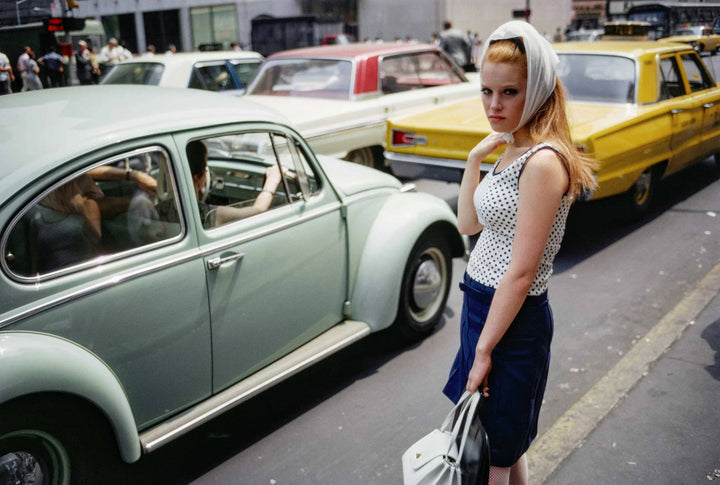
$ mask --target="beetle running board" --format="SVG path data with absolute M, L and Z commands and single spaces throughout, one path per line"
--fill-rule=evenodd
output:
M 275 362 L 236 384 L 204 401 L 192 408 L 140 434 L 140 442 L 145 453 L 151 452 L 239 404 L 321 360 L 359 340 L 371 332 L 369 325 L 364 322 L 348 320 L 331 328 L 314 339 Z

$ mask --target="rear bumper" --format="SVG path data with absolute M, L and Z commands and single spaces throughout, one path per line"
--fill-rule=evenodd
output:
M 389 163 L 392 172 L 396 177 L 412 179 L 417 179 L 422 178 L 440 180 L 460 183 L 466 165 L 465 161 L 453 159 L 428 157 L 424 156 L 413 155 L 384 151 L 384 159 Z M 487 172 L 491 170 L 493 165 L 485 163 L 481 165 L 481 172 Z

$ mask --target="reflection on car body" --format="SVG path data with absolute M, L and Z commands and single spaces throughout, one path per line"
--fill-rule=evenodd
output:
M 574 140 L 577 146 L 599 162 L 597 173 L 598 187 L 592 197 L 596 199 L 617 195 L 625 196 L 631 213 L 641 214 L 649 207 L 656 184 L 661 178 L 720 151 L 720 90 L 697 53 L 689 46 L 671 43 L 647 42 L 598 41 L 590 43 L 559 43 L 554 45 L 560 59 L 558 74 L 569 94 L 568 111 Z M 490 130 L 480 98 L 402 118 L 392 118 L 388 123 L 386 156 L 395 175 L 411 178 L 423 177 L 459 181 L 469 152 Z M 482 164 L 482 171 L 489 171 L 498 155 L 498 151 Z
M 442 315 L 451 283 L 451 258 L 465 254 L 465 243 L 457 232 L 455 215 L 442 199 L 409 190 L 393 177 L 373 169 L 314 154 L 304 139 L 279 114 L 243 99 L 184 89 L 106 85 L 12 95 L 3 100 L 0 125 L 4 175 L 0 180 L 0 367 L 3 376 L 0 400 L 0 463 L 16 463 L 19 453 L 28 453 L 31 468 L 40 470 L 42 483 L 82 482 L 103 484 L 119 459 L 133 462 L 221 413 L 372 332 L 386 329 L 413 341 L 430 334 Z M 244 206 L 260 197 L 270 168 L 282 175 L 266 210 L 230 220 L 210 221 L 202 205 L 217 211 Z M 77 196 L 121 200 L 116 213 L 101 211 L 100 229 L 95 232 L 77 204 L 55 204 Z M 195 177 L 189 146 L 207 146 L 207 176 Z M 25 136 L 40 124 L 53 128 L 29 145 Z M 98 171 L 113 172 L 103 181 L 88 176 Z

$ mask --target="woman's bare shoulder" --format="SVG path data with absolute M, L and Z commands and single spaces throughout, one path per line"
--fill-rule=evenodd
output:
M 523 169 L 523 177 L 528 181 L 535 181 L 539 183 L 563 186 L 565 191 L 569 182 L 569 177 L 562 159 L 559 153 L 549 147 L 537 151 L 528 158 Z

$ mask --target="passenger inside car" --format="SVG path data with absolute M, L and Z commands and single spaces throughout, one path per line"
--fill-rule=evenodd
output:
M 118 197 L 106 196 L 95 180 L 133 180 L 139 189 L 151 194 L 155 193 L 156 181 L 151 176 L 137 171 L 125 171 L 113 166 L 100 166 L 73 178 L 52 191 L 43 198 L 28 215 L 31 228 L 31 247 L 35 248 L 31 253 L 35 270 L 42 272 L 57 270 L 92 258 L 115 248 L 108 238 L 103 239 L 103 220 L 112 218 L 123 212 L 127 211 L 131 201 L 131 197 Z

